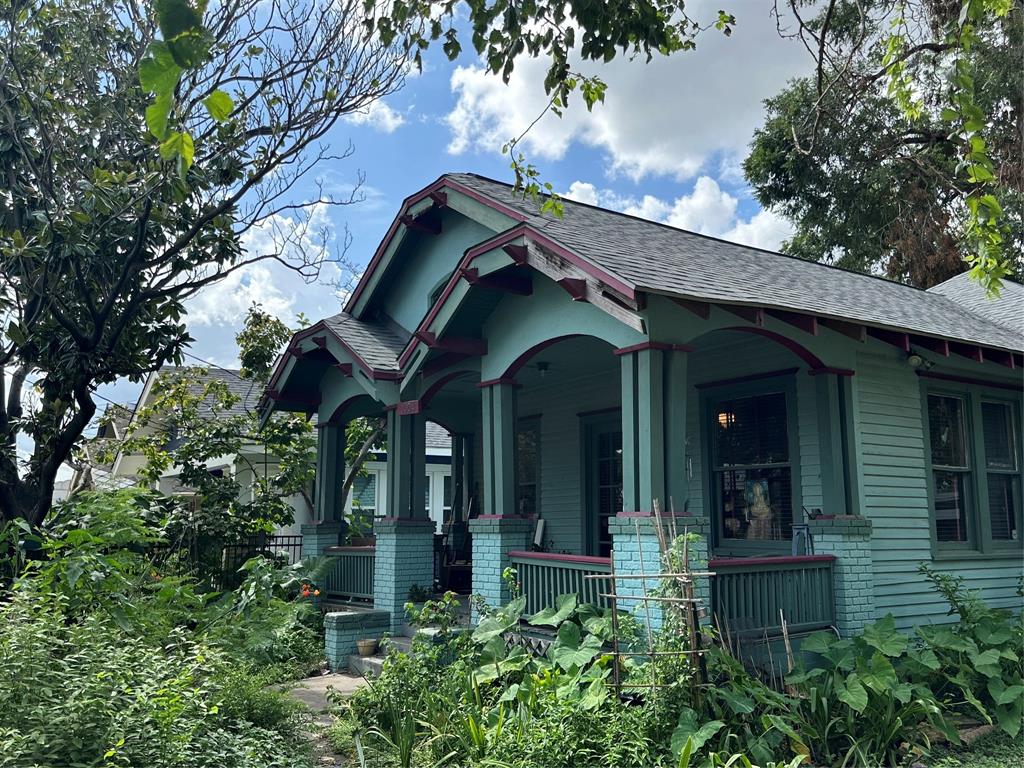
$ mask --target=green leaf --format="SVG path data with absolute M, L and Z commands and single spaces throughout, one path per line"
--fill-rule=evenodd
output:
M 969 654 L 970 661 L 976 670 L 988 677 L 998 677 L 1001 675 L 1000 658 L 1000 652 L 996 649 L 989 649 L 982 652 Z
M 169 134 L 166 140 L 161 143 L 159 149 L 161 157 L 166 160 L 180 159 L 186 169 L 191 166 L 194 156 L 194 146 L 192 138 L 187 132 L 182 132 L 176 131 Z
M 212 118 L 218 122 L 223 122 L 229 117 L 234 107 L 233 101 L 229 95 L 221 90 L 214 90 L 203 102 Z
M 720 688 L 716 692 L 719 697 L 724 700 L 731 710 L 738 715 L 750 714 L 755 710 L 755 704 L 753 699 L 737 691 L 727 688 Z
M 875 648 L 887 656 L 893 657 L 898 656 L 905 650 L 908 642 L 907 637 L 896 630 L 895 621 L 892 615 L 888 615 L 873 624 L 866 626 L 862 636 L 867 644 Z
M 826 652 L 837 640 L 834 634 L 827 632 L 817 632 L 810 635 L 803 640 L 800 645 L 801 651 L 822 654 Z
M 589 634 L 581 643 L 581 632 L 579 627 L 571 622 L 565 622 L 560 626 L 555 640 L 550 649 L 551 660 L 564 670 L 569 671 L 575 668 L 582 668 L 600 654 L 602 647 L 601 639 Z
M 576 592 L 557 596 L 555 605 L 546 607 L 528 619 L 528 623 L 535 626 L 551 626 L 556 627 L 572 615 L 576 608 L 578 600 Z
M 862 713 L 867 706 L 868 700 L 868 695 L 866 690 L 855 673 L 851 673 L 846 677 L 845 684 L 841 678 L 836 678 L 835 684 L 836 694 L 839 699 L 846 704 L 857 713 Z
M 154 137 L 161 141 L 165 140 L 167 137 L 169 117 L 172 106 L 172 102 L 170 98 L 162 95 L 156 98 L 154 102 L 147 107 L 145 111 L 145 115 L 146 127 Z
M 690 708 L 684 708 L 680 713 L 677 725 L 671 736 L 671 748 L 674 755 L 681 755 L 688 742 L 692 744 L 692 750 L 699 750 L 725 725 L 722 721 L 716 720 L 701 724 L 699 714 Z
M 82 560 L 73 560 L 67 568 L 66 575 L 67 582 L 69 587 L 73 588 L 81 576 L 84 571 L 85 566 Z
M 878 651 L 872 657 L 867 666 L 859 670 L 859 679 L 862 684 L 883 695 L 896 686 L 898 681 L 895 670 L 889 660 Z
M 1018 697 L 1014 702 L 1004 705 L 1000 705 L 996 707 L 996 719 L 1001 729 L 1015 739 L 1021 729 L 1022 723 L 1022 718 L 1024 718 L 1024 699 Z
M 186 0 L 155 0 L 154 4 L 161 33 L 165 40 L 174 38 L 187 31 L 202 27 L 202 14 L 205 7 L 205 2 L 199 8 L 195 8 Z
M 178 83 L 182 70 L 175 61 L 164 41 L 153 41 L 148 47 L 146 53 L 139 66 L 139 73 L 140 83 L 144 90 L 155 95 L 165 95 L 170 97 Z

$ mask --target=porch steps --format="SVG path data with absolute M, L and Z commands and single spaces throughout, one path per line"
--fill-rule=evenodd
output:
M 411 650 L 412 639 L 417 631 L 413 628 L 404 624 L 401 634 L 388 637 L 382 641 L 381 646 L 376 655 L 368 657 L 362 657 L 358 655 L 349 655 L 349 669 L 351 673 L 360 675 L 369 678 L 377 678 L 380 674 L 387 654 L 393 652 L 407 653 Z

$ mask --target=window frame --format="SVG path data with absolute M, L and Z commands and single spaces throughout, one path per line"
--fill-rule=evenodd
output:
M 933 560 L 968 558 L 1018 557 L 1024 545 L 1024 510 L 1021 503 L 1024 492 L 1024 458 L 1021 445 L 1022 414 L 1024 410 L 1024 398 L 1005 389 L 977 384 L 926 381 L 922 379 L 921 394 L 925 474 L 929 531 Z M 968 529 L 967 540 L 962 542 L 940 541 L 937 534 L 934 473 L 936 469 L 932 461 L 930 420 L 928 402 L 931 395 L 958 398 L 964 402 L 965 440 L 966 459 L 968 463 L 968 481 L 965 486 L 968 497 L 967 521 Z M 1009 406 L 1016 470 L 991 470 L 987 467 L 982 412 L 983 402 Z M 988 476 L 990 472 L 1014 476 L 1016 480 L 1016 539 L 992 539 L 990 518 Z
M 516 515 L 520 514 L 521 504 L 521 486 L 526 485 L 534 485 L 534 492 L 535 508 L 526 514 L 535 517 L 540 517 L 542 505 L 541 493 L 542 473 L 542 427 L 540 414 L 518 417 L 516 423 L 515 479 L 515 505 Z M 535 478 L 532 483 L 525 483 L 521 481 L 519 445 L 519 434 L 533 430 L 536 434 L 536 459 Z
M 715 459 L 713 412 L 716 406 L 725 401 L 781 393 L 785 399 L 788 450 L 789 458 L 788 462 L 771 465 L 777 467 L 788 466 L 790 470 L 791 515 L 794 525 L 803 521 L 803 507 L 800 444 L 798 426 L 798 396 L 795 372 L 787 371 L 748 381 L 717 384 L 700 388 L 700 450 L 703 469 L 703 501 L 711 522 L 712 545 L 716 554 L 725 556 L 784 555 L 792 551 L 792 539 L 768 540 L 750 540 L 725 537 L 724 525 Z

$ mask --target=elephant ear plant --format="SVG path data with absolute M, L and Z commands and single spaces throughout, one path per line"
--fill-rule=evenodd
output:
M 908 667 L 931 663 L 927 650 L 910 646 L 908 638 L 896 630 L 894 618 L 889 616 L 865 628 L 862 635 L 842 640 L 827 632 L 815 633 L 804 640 L 801 650 L 818 655 L 818 663 L 812 668 L 799 670 L 787 677 L 787 683 L 796 694 L 789 716 L 775 714 L 767 716 L 767 721 L 787 735 L 795 753 L 808 755 L 815 764 L 899 765 L 912 755 L 924 755 L 930 749 L 929 728 L 939 732 L 955 743 L 959 741 L 956 731 L 943 716 L 939 703 L 928 686 L 904 673 Z

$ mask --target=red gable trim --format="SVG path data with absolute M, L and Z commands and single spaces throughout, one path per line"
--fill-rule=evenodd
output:
M 428 198 L 432 199 L 436 205 L 445 206 L 449 203 L 443 190 L 447 189 L 459 192 L 474 200 L 519 222 L 526 221 L 527 217 L 521 213 L 448 178 L 443 177 L 405 199 L 399 211 L 379 245 L 345 307 L 345 311 L 352 311 L 378 267 L 383 256 L 403 223 L 401 219 L 405 216 L 410 207 Z M 438 202 L 444 194 L 443 203 Z

